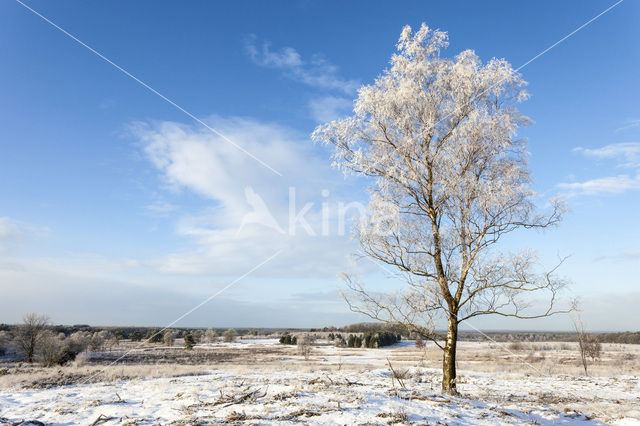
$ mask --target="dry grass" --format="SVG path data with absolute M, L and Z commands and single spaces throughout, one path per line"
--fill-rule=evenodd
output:
M 404 371 L 411 366 L 441 368 L 442 351 L 429 345 L 422 349 L 409 346 L 390 349 L 379 359 L 366 355 L 378 349 L 335 348 L 331 346 L 317 346 L 307 360 L 292 347 L 244 345 L 229 347 L 221 344 L 216 346 L 188 351 L 172 348 L 151 348 L 127 357 L 126 362 L 113 365 L 105 365 L 122 352 L 114 352 L 114 356 L 103 356 L 97 360 L 92 356 L 83 355 L 72 365 L 48 368 L 21 363 L 0 365 L 0 389 L 39 388 L 87 382 L 114 382 L 118 381 L 206 374 L 214 370 L 221 370 L 238 375 L 255 373 L 257 368 L 262 373 L 272 373 L 285 369 L 302 373 L 339 371 L 366 371 L 371 369 L 388 367 L 385 356 L 389 359 L 396 371 Z M 457 359 L 459 372 L 470 371 L 501 374 L 521 373 L 535 376 L 556 374 L 582 376 L 579 354 L 575 343 L 525 343 L 519 351 L 512 350 L 508 344 L 460 342 Z M 607 377 L 636 374 L 640 369 L 640 345 L 604 344 L 602 358 L 590 363 L 589 374 L 595 377 Z

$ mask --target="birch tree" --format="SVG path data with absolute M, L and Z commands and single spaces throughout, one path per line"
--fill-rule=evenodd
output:
M 370 293 L 355 277 L 346 276 L 350 291 L 345 295 L 350 308 L 378 320 L 405 326 L 409 330 L 435 342 L 443 351 L 443 392 L 456 393 L 456 348 L 459 324 L 472 318 L 488 315 L 521 318 L 536 318 L 556 314 L 557 296 L 565 282 L 555 277 L 555 269 L 538 274 L 536 255 L 528 251 L 512 254 L 500 252 L 498 244 L 503 236 L 522 228 L 546 228 L 558 223 L 564 210 L 562 202 L 553 200 L 548 214 L 537 214 L 527 164 L 526 142 L 516 136 L 517 129 L 530 121 L 516 109 L 516 104 L 528 98 L 523 79 L 504 59 L 493 59 L 483 64 L 473 51 L 465 50 L 452 59 L 442 58 L 439 52 L 448 45 L 447 33 L 422 25 L 418 32 L 404 26 L 388 68 L 372 84 L 360 87 L 352 116 L 316 127 L 313 140 L 334 146 L 334 164 L 346 172 L 370 177 L 368 213 L 355 230 L 363 252 L 373 260 L 389 266 L 406 281 L 406 290 L 391 294 Z M 538 298 L 545 292 L 545 306 L 537 312 L 531 312 L 533 295 Z

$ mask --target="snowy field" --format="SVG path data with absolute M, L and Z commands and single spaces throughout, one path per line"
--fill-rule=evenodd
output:
M 275 344 L 274 340 L 263 339 L 204 345 L 190 351 L 174 348 L 175 353 L 191 352 L 179 365 L 169 356 L 162 362 L 152 356 L 157 353 L 168 353 L 169 348 L 146 348 L 133 356 L 142 362 L 108 366 L 100 354 L 97 361 L 81 366 L 17 370 L 0 377 L 0 424 L 15 424 L 36 421 L 46 424 L 214 424 L 219 423 L 276 424 L 397 424 L 401 423 L 446 424 L 640 424 L 640 383 L 638 367 L 639 348 L 632 345 L 605 345 L 602 359 L 593 365 L 590 377 L 579 372 L 576 349 L 568 344 L 533 343 L 516 353 L 501 344 L 461 342 L 458 386 L 462 396 L 453 398 L 440 394 L 439 353 L 433 348 L 419 350 L 407 342 L 385 349 L 351 349 L 316 344 L 307 360 L 294 347 Z M 53 379 L 65 377 L 61 386 Z M 201 364 L 189 362 L 205 359 Z

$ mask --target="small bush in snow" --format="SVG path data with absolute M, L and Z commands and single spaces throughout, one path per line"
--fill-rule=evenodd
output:
M 4 331 L 0 331 L 0 356 L 4 355 L 8 352 L 9 348 L 10 336 L 8 332 Z
M 207 329 L 204 334 L 204 341 L 208 343 L 214 343 L 217 339 L 217 332 L 214 330 L 210 328 L 211 329 Z
M 309 359 L 311 352 L 311 346 L 314 340 L 312 336 L 305 334 L 299 339 L 297 339 L 297 346 L 299 354 L 304 356 L 305 360 Z
M 229 343 L 234 341 L 236 336 L 236 331 L 232 328 L 227 330 L 223 333 L 223 337 L 224 341 Z
M 163 342 L 165 345 L 170 347 L 174 345 L 175 339 L 175 332 L 172 330 L 165 330 L 163 336 Z

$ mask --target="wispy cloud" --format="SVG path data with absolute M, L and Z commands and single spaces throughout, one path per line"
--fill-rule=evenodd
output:
M 161 217 L 165 217 L 176 211 L 178 208 L 176 205 L 168 202 L 165 200 L 159 199 L 145 206 L 145 208 L 151 215 Z
M 616 129 L 616 132 L 619 132 L 631 129 L 640 127 L 640 119 L 628 119 L 630 120 L 626 120 L 622 126 Z
M 299 277 L 308 276 L 334 277 L 348 266 L 348 254 L 354 250 L 354 242 L 335 234 L 325 237 L 308 235 L 301 221 L 292 223 L 292 219 L 308 203 L 314 203 L 303 218 L 318 236 L 323 226 L 322 203 L 329 203 L 333 208 L 340 201 L 351 202 L 352 193 L 340 195 L 332 189 L 338 187 L 346 193 L 344 181 L 330 167 L 324 158 L 315 152 L 307 136 L 287 127 L 244 118 L 211 117 L 210 121 L 227 134 L 264 158 L 280 170 L 286 171 L 286 182 L 256 166 L 238 151 L 220 141 L 217 136 L 180 123 L 169 122 L 138 124 L 133 131 L 146 157 L 155 168 L 167 188 L 166 201 L 174 205 L 180 201 L 170 199 L 173 191 L 187 191 L 200 197 L 209 206 L 198 210 L 182 209 L 176 211 L 176 234 L 191 243 L 182 250 L 173 251 L 154 260 L 155 269 L 168 274 L 214 274 L 227 275 L 244 268 L 255 259 L 266 258 L 278 249 L 287 248 L 278 258 L 259 271 L 258 275 Z M 244 219 L 254 211 L 247 197 L 248 187 L 264 202 L 279 228 L 290 231 L 285 234 L 261 224 L 248 223 L 243 227 Z M 328 223 L 333 231 L 337 228 L 337 218 L 332 215 Z M 295 205 L 290 204 L 289 192 L 291 187 L 295 188 Z M 331 190 L 331 200 L 322 195 L 324 189 Z
M 327 96 L 325 97 L 310 99 L 309 106 L 312 117 L 315 121 L 321 123 L 328 122 L 342 117 L 348 114 L 353 105 L 351 101 L 345 98 L 332 96 Z
M 577 152 L 589 157 L 600 159 L 616 160 L 620 162 L 617 166 L 626 167 L 640 167 L 640 142 L 628 142 L 624 143 L 619 143 L 611 144 L 601 147 L 602 148 L 591 149 L 580 147 L 574 148 L 573 152 Z
M 337 67 L 318 54 L 313 55 L 308 59 L 304 59 L 293 47 L 285 47 L 278 50 L 272 50 L 270 43 L 266 41 L 257 44 L 256 35 L 250 35 L 245 41 L 245 50 L 250 59 L 259 66 L 281 70 L 289 78 L 312 87 L 329 90 L 336 90 L 348 94 L 353 94 L 360 85 L 359 81 L 346 79 L 339 76 Z
M 640 190 L 640 174 L 633 176 L 622 174 L 623 175 L 612 176 L 593 179 L 581 182 L 566 183 L 562 183 L 558 185 L 561 189 L 566 190 L 574 194 L 594 195 L 603 194 L 620 194 L 630 190 Z
M 569 192 L 572 195 L 580 195 L 620 194 L 629 191 L 640 190 L 640 142 L 627 142 L 606 145 L 602 147 L 593 149 L 581 147 L 576 147 L 573 151 L 590 158 L 602 161 L 607 160 L 613 162 L 613 167 L 617 169 L 623 168 L 632 169 L 631 173 L 623 173 L 614 175 L 599 177 L 579 182 L 568 182 L 560 183 L 558 187 Z
M 618 254 L 610 255 L 599 256 L 594 259 L 594 262 L 598 262 L 608 260 L 616 262 L 636 261 L 640 260 L 640 251 L 626 251 Z
M 35 236 L 41 235 L 47 232 L 47 229 L 43 228 L 38 228 L 24 223 L 8 217 L 0 217 L 0 253 L 6 253 L 10 248 L 24 243 Z

